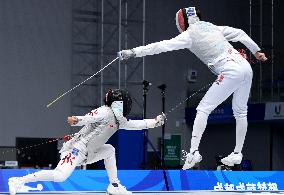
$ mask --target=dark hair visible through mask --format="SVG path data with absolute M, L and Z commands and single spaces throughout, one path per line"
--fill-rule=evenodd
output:
M 189 27 L 187 14 L 186 13 L 186 9 L 184 8 L 182 9 L 183 19 L 184 17 L 184 22 L 185 30 Z

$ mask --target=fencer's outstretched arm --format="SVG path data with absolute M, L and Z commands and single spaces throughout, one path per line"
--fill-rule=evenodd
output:
M 92 110 L 92 111 L 84 116 L 74 116 L 68 117 L 67 121 L 70 125 L 75 126 L 83 126 L 91 123 L 95 123 L 103 120 L 104 115 L 102 114 L 104 113 L 97 113 L 97 110 Z
M 117 117 L 117 119 L 119 123 L 119 127 L 120 129 L 131 130 L 140 130 L 152 128 L 158 127 L 164 124 L 165 116 L 164 114 L 160 114 L 162 115 L 158 115 L 155 119 L 151 119 L 135 120 L 128 120 L 124 117 L 119 119 Z
M 145 46 L 142 46 L 134 48 L 130 50 L 123 50 L 118 53 L 118 57 L 119 56 L 122 61 L 131 57 L 142 57 L 144 56 L 158 54 L 164 52 L 182 49 L 188 48 L 189 49 L 191 47 L 192 41 L 190 34 L 186 31 L 169 40 L 165 40 L 158 42 L 152 43 Z
M 118 120 L 119 126 L 120 129 L 131 130 L 140 130 L 144 129 L 153 128 L 163 125 L 166 118 L 165 114 L 158 115 L 155 119 L 134 120 L 127 120 L 123 115 L 123 102 L 119 101 L 116 101 L 112 103 L 111 107 L 116 118 Z
M 240 42 L 246 46 L 251 52 L 252 54 L 256 54 L 257 52 L 261 50 L 257 44 L 246 34 L 243 30 L 227 26 L 218 26 L 218 27 L 221 31 L 226 39 L 229 41 L 236 42 Z

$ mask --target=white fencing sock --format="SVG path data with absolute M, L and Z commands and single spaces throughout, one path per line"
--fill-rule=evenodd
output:
M 119 181 L 117 177 L 117 171 L 116 160 L 115 153 L 111 154 L 111 156 L 105 159 L 104 160 L 105 167 L 107 171 L 110 183 L 119 183 Z
M 244 118 L 236 118 L 236 145 L 234 151 L 236 153 L 241 153 L 242 151 L 243 146 L 244 142 L 246 136 L 248 123 L 247 122 L 247 117 L 242 117 Z
M 198 150 L 201 138 L 205 130 L 207 124 L 208 114 L 207 114 L 203 112 L 198 111 L 196 115 L 196 117 L 194 121 L 192 136 L 191 141 L 191 146 L 190 153 L 192 153 L 197 150 Z

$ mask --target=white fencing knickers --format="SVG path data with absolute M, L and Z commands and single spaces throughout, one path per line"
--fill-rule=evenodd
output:
M 90 151 L 87 158 L 84 153 L 79 152 L 76 148 L 65 152 L 61 154 L 61 159 L 58 164 L 55 170 L 44 170 L 27 175 L 22 177 L 25 183 L 31 182 L 42 181 L 47 181 L 62 182 L 66 180 L 70 176 L 74 170 L 76 166 L 82 165 L 82 162 L 87 162 L 87 165 L 98 161 L 104 159 L 105 165 L 109 178 L 110 182 L 113 183 L 120 182 L 117 178 L 117 169 L 116 164 L 115 151 L 114 147 L 109 144 L 105 144 L 100 147 L 95 151 Z
M 241 59 L 236 62 L 232 60 L 227 61 L 221 63 L 224 63 L 222 67 L 221 73 L 216 81 L 212 85 L 207 92 L 199 104 L 197 110 L 205 113 L 209 115 L 216 107 L 224 101 L 233 93 L 233 98 L 232 105 L 233 113 L 235 118 L 239 118 L 246 117 L 247 113 L 247 104 L 250 92 L 252 80 L 253 73 L 249 63 L 245 59 Z
M 58 164 L 56 168 L 53 170 L 44 170 L 33 173 L 22 177 L 25 183 L 31 182 L 42 181 L 47 181 L 62 182 L 66 180 L 72 173 L 76 167 L 77 166 L 81 165 L 82 162 L 86 160 L 86 151 L 87 153 L 86 145 L 80 141 L 79 141 L 75 143 L 73 148 L 61 153 L 61 159 Z
M 212 85 L 207 92 L 199 104 L 197 108 L 197 114 L 194 123 L 192 135 L 191 146 L 190 152 L 198 151 L 200 140 L 204 131 L 205 130 L 208 116 L 214 109 L 224 101 L 233 93 L 232 107 L 234 116 L 238 124 L 239 121 L 247 123 L 247 104 L 251 88 L 252 80 L 253 73 L 249 63 L 244 59 L 240 57 L 237 62 L 233 60 L 227 59 L 219 64 L 221 73 L 216 81 Z M 236 125 L 238 126 L 245 127 L 245 129 L 239 130 L 237 127 L 237 135 L 239 131 L 242 131 L 241 140 L 237 137 L 237 144 L 242 146 L 236 148 L 242 148 L 243 143 L 246 132 L 246 125 Z

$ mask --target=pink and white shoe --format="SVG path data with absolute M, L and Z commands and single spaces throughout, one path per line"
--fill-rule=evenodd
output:
M 195 151 L 192 153 L 187 153 L 187 152 L 183 150 L 182 152 L 184 153 L 184 157 L 186 157 L 185 162 L 182 169 L 185 170 L 189 169 L 193 167 L 198 163 L 201 162 L 202 158 L 202 157 L 199 153 L 199 151 Z

